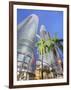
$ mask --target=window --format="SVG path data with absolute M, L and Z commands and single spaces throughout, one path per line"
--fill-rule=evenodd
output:
M 29 63 L 31 61 L 31 57 L 27 55 L 24 57 L 24 62 Z
M 22 54 L 18 54 L 18 58 L 17 56 L 18 61 L 23 61 L 24 55 Z

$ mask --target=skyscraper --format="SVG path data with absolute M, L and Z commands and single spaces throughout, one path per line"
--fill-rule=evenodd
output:
M 51 65 L 50 64 L 55 62 L 54 55 L 53 56 L 53 51 L 51 49 L 49 53 L 47 49 L 47 52 L 43 54 L 43 64 L 49 63 L 47 64 Z M 51 38 L 49 32 L 46 31 L 46 27 L 43 25 L 41 25 L 40 31 L 40 35 L 41 39 L 45 39 L 43 40 L 47 41 L 49 41 L 47 40 Z M 48 48 L 49 47 L 45 48 L 48 49 Z M 42 57 L 41 55 L 40 57 Z
M 19 66 L 18 71 L 24 71 L 28 73 L 32 73 L 30 72 L 34 73 L 32 71 L 32 67 L 31 66 L 32 60 L 34 56 L 34 52 L 33 52 L 35 44 L 35 39 L 38 26 L 38 20 L 39 22 L 38 17 L 38 16 L 34 14 L 33 14 L 29 16 L 18 25 L 17 30 L 18 28 L 17 33 L 17 56 L 18 62 L 23 62 L 20 64 L 20 68 Z

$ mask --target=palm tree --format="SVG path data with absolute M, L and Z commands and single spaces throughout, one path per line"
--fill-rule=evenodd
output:
M 49 40 L 45 42 L 46 46 L 46 47 L 48 50 L 49 53 L 52 49 L 52 51 L 53 53 L 56 58 L 61 58 L 61 56 L 59 54 L 59 48 L 62 52 L 63 54 L 63 45 L 60 43 L 64 40 L 60 39 L 60 41 L 55 34 L 54 38 L 47 39 Z
M 42 80 L 43 78 L 43 56 L 46 52 L 45 44 L 45 40 L 44 39 L 40 39 L 37 43 L 37 45 L 39 53 L 42 57 Z
M 58 39 L 56 33 L 55 36 L 53 38 L 49 38 L 46 42 L 45 40 L 45 46 L 44 44 L 45 48 L 48 48 L 48 52 L 52 49 L 56 48 L 54 47 L 56 46 L 61 49 L 62 53 L 63 51 L 63 45 L 60 43 L 64 40 L 60 39 L 61 40 Z

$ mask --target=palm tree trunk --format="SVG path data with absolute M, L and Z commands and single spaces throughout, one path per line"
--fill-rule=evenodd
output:
M 43 78 L 43 52 L 42 54 L 42 80 Z

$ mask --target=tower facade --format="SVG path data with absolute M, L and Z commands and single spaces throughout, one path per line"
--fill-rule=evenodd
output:
M 31 67 L 32 60 L 34 56 L 34 52 L 33 52 L 35 44 L 35 40 L 38 24 L 38 20 L 39 22 L 38 17 L 38 16 L 34 14 L 33 14 L 29 16 L 18 25 L 17 30 L 18 28 L 17 33 L 17 55 L 18 65 L 18 69 L 19 75 L 17 76 L 21 77 L 19 76 L 23 77 L 22 76 L 26 77 L 26 80 L 28 78 L 29 79 L 33 79 L 31 78 L 32 76 L 32 73 L 34 76 L 34 72 L 32 70 L 32 65 Z M 20 72 L 25 72 L 22 74 L 25 74 L 25 76 L 21 74 L 20 76 Z M 31 77 L 28 76 L 28 74 L 31 75 L 31 76 Z

